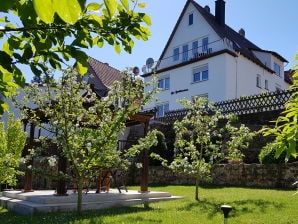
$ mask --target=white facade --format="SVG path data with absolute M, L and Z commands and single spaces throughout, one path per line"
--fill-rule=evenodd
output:
M 9 114 L 13 114 L 15 119 L 17 119 L 21 120 L 25 117 L 22 111 L 13 103 L 12 99 L 8 98 L 4 98 L 5 102 L 9 105 L 9 111 L 4 113 L 0 119 L 2 121 L 6 124 L 7 124 Z M 44 123 L 41 127 L 35 126 L 33 131 L 34 135 L 33 137 L 37 139 L 41 136 L 51 138 L 55 138 L 55 135 L 51 132 L 47 131 L 50 130 L 50 126 L 48 124 Z M 22 103 L 26 103 L 24 100 L 25 94 L 23 89 L 19 87 L 18 91 L 18 95 L 17 95 L 15 100 L 20 102 L 22 105 Z M 27 135 L 28 138 L 30 134 L 30 129 L 31 125 L 28 123 L 29 124 L 24 125 L 24 131 L 26 131 Z M 30 101 L 29 100 L 27 106 L 30 108 L 36 108 L 36 106 Z M 41 92 L 43 88 L 41 85 L 39 88 Z
M 191 100 L 195 96 L 207 97 L 211 101 L 217 102 L 260 93 L 267 91 L 274 91 L 287 88 L 288 84 L 284 80 L 284 75 L 283 64 L 286 60 L 274 52 L 261 50 L 251 43 L 247 46 L 244 37 L 234 31 L 230 31 L 233 35 L 224 35 L 222 27 L 213 25 L 215 21 L 214 16 L 206 12 L 196 3 L 190 0 L 186 4 L 186 5 L 166 46 L 156 67 L 156 72 L 159 81 L 158 87 L 162 89 L 156 96 L 154 101 L 147 108 L 157 107 L 158 111 L 157 116 L 163 116 L 165 111 L 172 110 L 181 109 L 182 105 L 177 100 L 184 98 Z M 144 79 L 147 83 L 152 80 L 152 74 L 143 74 Z M 251 46 L 256 47 L 255 51 L 250 49 Z

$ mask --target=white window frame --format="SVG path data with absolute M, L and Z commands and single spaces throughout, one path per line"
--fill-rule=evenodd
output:
M 206 37 L 202 39 L 202 50 L 203 52 L 207 52 L 208 50 L 209 41 L 208 37 Z
M 169 90 L 170 88 L 170 77 L 168 76 L 166 77 L 160 78 L 158 81 L 158 88 L 162 89 L 163 90 Z
M 179 47 L 177 47 L 173 49 L 173 61 L 179 61 L 179 56 L 180 52 L 179 51 Z
M 276 75 L 280 77 L 281 75 L 281 67 L 278 63 L 274 62 L 274 72 Z
M 189 13 L 188 18 L 188 24 L 189 26 L 193 25 L 194 21 L 194 16 L 193 12 L 191 13 Z
M 170 111 L 169 110 L 169 103 L 167 102 L 168 103 L 159 104 L 155 107 L 157 107 L 156 117 L 158 118 L 160 117 L 164 117 L 166 112 Z
M 266 78 L 265 83 L 265 89 L 268 90 L 269 90 L 269 82 Z
M 182 50 L 182 60 L 183 62 L 188 61 L 188 53 L 189 49 L 188 48 L 188 44 L 184 44 L 186 45 L 183 45 Z
M 194 58 L 198 57 L 198 51 L 199 45 L 198 41 L 193 41 L 192 44 L 192 53 Z
M 262 88 L 261 81 L 261 75 L 258 74 L 256 77 L 256 85 L 258 88 Z
M 196 67 L 194 68 L 192 72 L 192 83 L 196 83 L 205 81 L 209 80 L 209 70 L 208 65 L 202 65 L 204 66 Z M 206 74 L 205 72 L 207 72 L 207 78 L 205 77 L 203 80 L 203 73 L 205 73 Z M 199 79 L 197 80 L 195 80 L 195 75 L 199 76 Z

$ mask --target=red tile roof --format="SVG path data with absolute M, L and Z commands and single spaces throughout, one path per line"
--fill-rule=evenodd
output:
M 108 88 L 110 88 L 115 81 L 120 81 L 122 77 L 121 72 L 118 70 L 110 66 L 109 65 L 109 64 L 101 62 L 91 57 L 89 57 L 88 66 L 89 64 L 89 72 L 97 77 L 102 83 L 102 84 Z

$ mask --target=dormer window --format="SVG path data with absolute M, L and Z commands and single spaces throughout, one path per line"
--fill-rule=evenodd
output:
M 189 25 L 192 25 L 193 23 L 193 13 L 189 14 Z
M 280 76 L 280 65 L 279 65 L 276 63 L 274 63 L 274 71 L 277 76 Z

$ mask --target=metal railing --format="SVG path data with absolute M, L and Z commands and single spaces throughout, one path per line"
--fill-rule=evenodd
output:
M 285 105 L 295 91 L 296 90 L 285 90 L 281 91 L 269 92 L 248 96 L 226 101 L 216 102 L 214 105 L 224 113 L 232 113 L 237 115 L 252 114 L 264 112 L 276 111 L 285 110 Z M 174 110 L 166 112 L 164 117 L 156 118 L 157 121 L 164 122 L 171 122 L 176 120 L 181 119 L 187 114 L 188 110 L 186 109 L 180 109 L 178 110 Z
M 173 55 L 175 54 L 171 51 L 169 55 L 165 55 L 163 59 L 157 63 L 156 70 L 158 70 L 184 63 L 191 61 L 197 60 L 201 58 L 207 57 L 212 54 L 225 49 L 230 49 L 228 50 L 234 51 L 232 44 L 228 40 L 224 39 L 220 39 L 212 42 L 207 43 L 209 44 L 199 46 L 195 48 L 188 49 L 188 51 L 183 52 L 183 47 L 179 46 L 179 54 Z M 188 46 L 192 46 L 192 42 L 191 41 L 188 45 Z

